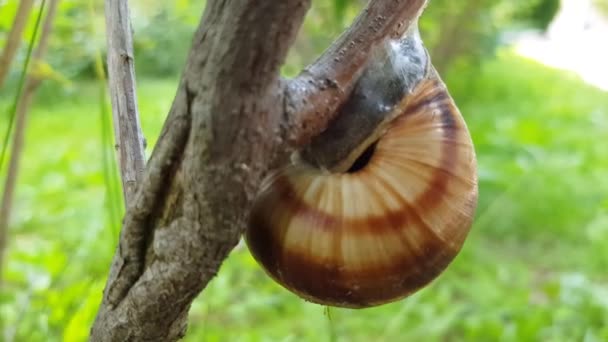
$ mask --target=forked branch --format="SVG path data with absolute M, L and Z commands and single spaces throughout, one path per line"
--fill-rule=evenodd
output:
M 404 32 L 423 10 L 426 0 L 372 0 L 350 29 L 342 35 L 326 53 L 294 80 L 281 81 L 279 72 L 311 1 L 307 0 L 257 1 L 208 0 L 188 58 L 172 108 L 133 201 L 128 207 L 121 233 L 121 241 L 114 258 L 101 305 L 91 335 L 92 341 L 141 340 L 174 341 L 185 333 L 187 312 L 193 300 L 217 273 L 223 261 L 238 242 L 255 192 L 273 165 L 282 162 L 287 153 L 321 132 L 337 114 L 337 109 L 348 97 L 374 47 L 386 37 Z

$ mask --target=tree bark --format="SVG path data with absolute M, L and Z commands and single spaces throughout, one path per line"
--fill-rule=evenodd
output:
M 388 36 L 402 34 L 423 10 L 426 0 L 373 0 L 349 30 L 313 64 L 294 80 L 281 80 L 279 70 L 310 5 L 310 0 L 258 1 L 209 0 L 194 40 L 175 100 L 132 203 L 125 216 L 119 245 L 113 261 L 100 308 L 91 332 L 91 341 L 149 340 L 175 341 L 185 334 L 187 312 L 191 303 L 218 271 L 221 264 L 239 240 L 255 191 L 268 171 L 284 163 L 288 155 L 325 129 L 349 94 L 375 46 Z
M 0 87 L 1 89 L 10 69 L 10 66 L 21 42 L 22 34 L 31 10 L 33 4 L 33 0 L 20 0 L 18 8 L 12 25 L 7 38 L 5 46 L 0 57 Z
M 0 275 L 4 260 L 4 255 L 8 233 L 8 226 L 11 212 L 13 197 L 19 171 L 19 166 L 22 152 L 24 145 L 24 140 L 28 118 L 29 106 L 34 94 L 40 83 L 41 79 L 28 73 L 25 82 L 21 98 L 17 101 L 15 129 L 11 149 L 11 157 L 9 164 L 0 206 Z M 38 44 L 33 54 L 32 59 L 34 64 L 42 62 L 48 46 L 48 42 L 52 29 L 59 0 L 49 0 L 47 13 L 43 25 Z
M 132 202 L 137 186 L 141 179 L 145 169 L 144 139 L 141 127 L 137 105 L 133 43 L 128 4 L 126 0 L 106 0 L 105 4 L 107 41 L 108 49 L 107 57 L 110 93 L 112 104 L 116 144 L 123 188 L 123 193 L 126 205 Z

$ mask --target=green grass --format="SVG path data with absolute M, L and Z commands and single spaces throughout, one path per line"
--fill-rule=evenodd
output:
M 457 341 L 608 341 L 608 94 L 586 85 L 572 75 L 543 67 L 505 52 L 474 70 L 457 70 L 445 78 L 467 121 L 475 142 L 480 166 L 480 200 L 476 222 L 464 249 L 449 269 L 433 284 L 404 301 L 366 310 L 331 309 L 329 319 L 323 307 L 304 302 L 275 284 L 261 271 L 243 246 L 233 252 L 211 284 L 192 306 L 187 341 L 393 341 L 398 340 Z M 12 223 L 8 264 L 3 276 L 8 281 L 1 297 L 0 310 L 5 337 L 10 333 L 18 341 L 84 341 L 97 307 L 117 237 L 105 214 L 100 138 L 99 105 L 95 84 L 77 83 L 72 90 L 60 90 L 55 84 L 43 87 L 33 108 Z M 145 135 L 152 147 L 170 105 L 177 82 L 173 80 L 140 80 L 138 92 Z M 0 98 L 0 109 L 4 113 L 10 98 L 5 91 Z

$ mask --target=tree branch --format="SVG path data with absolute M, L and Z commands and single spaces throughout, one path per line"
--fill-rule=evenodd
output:
M 128 4 L 127 0 L 106 0 L 105 4 L 107 40 L 108 48 L 107 57 L 110 91 L 113 112 L 115 136 L 125 202 L 127 206 L 132 202 L 137 186 L 140 182 L 145 168 L 144 139 L 139 118 L 137 105 L 133 43 Z
M 427 4 L 427 0 L 372 0 L 356 19 L 351 27 L 336 40 L 323 54 L 319 59 L 309 66 L 296 78 L 286 83 L 286 111 L 290 114 L 283 131 L 288 142 L 293 145 L 298 147 L 306 145 L 310 139 L 325 129 L 330 121 L 336 116 L 338 107 L 345 101 L 365 66 L 374 48 L 381 43 L 388 37 L 400 37 L 418 19 Z
M 254 195 L 263 178 L 292 147 L 284 143 L 285 136 L 293 143 L 300 143 L 321 132 L 338 107 L 347 97 L 374 46 L 390 35 L 405 31 L 421 10 L 424 0 L 374 0 L 349 31 L 316 63 L 286 87 L 278 74 L 309 6 L 311 0 L 255 1 L 208 0 L 204 15 L 199 24 L 174 103 L 132 204 L 128 207 L 121 234 L 121 240 L 113 261 L 101 306 L 91 332 L 91 341 L 153 340 L 175 341 L 185 334 L 187 312 L 192 301 L 216 274 L 227 255 L 238 242 Z M 314 105 L 324 113 L 317 116 Z M 326 88 L 326 84 L 335 84 L 336 88 Z M 327 109 L 324 100 L 331 102 Z M 338 55 L 344 59 L 334 61 Z
M 92 341 L 141 340 L 173 341 L 184 335 L 186 315 L 191 302 L 214 275 L 229 252 L 239 240 L 246 205 L 265 171 L 262 160 L 255 168 L 249 166 L 258 154 L 264 160 L 271 152 L 276 141 L 267 133 L 278 126 L 280 92 L 278 87 L 279 71 L 311 1 L 293 0 L 272 2 L 209 0 L 193 44 L 172 109 L 147 167 L 145 176 L 124 220 L 120 243 L 113 261 L 101 306 L 91 331 Z

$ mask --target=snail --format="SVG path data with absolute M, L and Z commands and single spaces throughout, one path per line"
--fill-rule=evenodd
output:
M 407 32 L 399 40 L 388 40 L 372 57 L 349 98 L 334 121 L 286 166 L 272 172 L 263 182 L 253 204 L 244 238 L 251 253 L 268 275 L 284 287 L 308 301 L 324 305 L 352 308 L 362 308 L 384 304 L 404 298 L 430 283 L 447 267 L 459 252 L 471 227 L 477 200 L 477 177 L 475 152 L 466 124 L 454 102 L 432 65 L 416 29 Z

